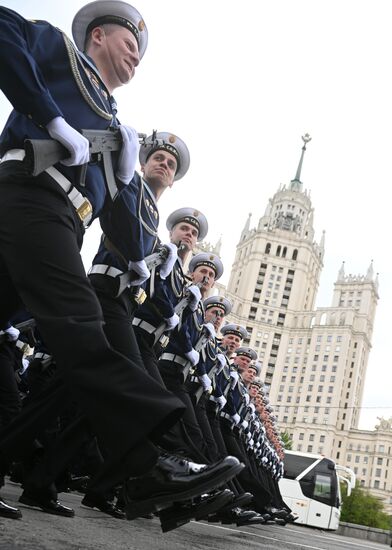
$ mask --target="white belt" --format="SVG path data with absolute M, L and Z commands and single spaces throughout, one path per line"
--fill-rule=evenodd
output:
M 190 378 L 190 382 L 192 382 L 200 384 L 199 378 L 196 376 L 191 376 Z
M 38 352 L 34 354 L 34 359 L 39 359 L 43 360 L 51 358 L 51 355 L 42 352 Z
M 123 271 L 105 264 L 96 264 L 92 266 L 88 272 L 88 275 L 95 274 L 100 274 L 109 276 L 114 278 L 118 276 L 123 274 Z
M 132 322 L 133 326 L 137 326 L 145 331 L 150 334 L 156 331 L 157 327 L 156 327 L 145 321 L 139 318 L 134 318 Z
M 220 415 L 221 417 L 229 420 L 233 423 L 233 421 L 232 417 L 228 414 L 224 412 L 220 412 Z
M 46 169 L 45 172 L 49 174 L 64 191 L 73 205 L 84 226 L 87 227 L 91 220 L 93 212 L 92 210 L 92 206 L 89 200 L 80 193 L 64 175 L 52 166 Z M 12 160 L 23 161 L 25 157 L 25 151 L 22 149 L 11 149 L 5 153 L 1 159 L 1 162 L 11 161 Z
M 163 353 L 160 357 L 161 361 L 162 360 L 172 361 L 179 364 L 183 366 L 187 365 L 189 362 L 187 359 L 175 354 L 169 353 Z
M 15 346 L 24 354 L 28 351 L 29 347 L 28 343 L 26 343 L 20 340 L 18 340 L 15 342 Z

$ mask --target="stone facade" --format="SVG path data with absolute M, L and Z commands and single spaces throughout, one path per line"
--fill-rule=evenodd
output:
M 296 176 L 287 186 L 282 184 L 268 203 L 267 208 L 255 227 L 251 227 L 251 214 L 247 219 L 239 240 L 227 288 L 220 284 L 217 291 L 232 300 L 233 310 L 227 321 L 245 325 L 250 335 L 247 343 L 257 351 L 262 367 L 262 378 L 269 391 L 270 402 L 274 406 L 282 431 L 287 430 L 292 436 L 294 449 L 306 452 L 321 453 L 334 459 L 340 464 L 354 468 L 361 482 L 389 502 L 391 493 L 392 463 L 390 470 L 387 456 L 392 444 L 379 441 L 379 429 L 375 432 L 359 430 L 358 424 L 378 296 L 378 276 L 374 275 L 372 262 L 364 275 L 346 275 L 343 262 L 334 286 L 331 306 L 315 308 L 315 304 L 324 257 L 325 233 L 316 241 L 313 223 L 314 212 L 309 192 L 304 190 L 300 177 L 307 140 L 304 144 Z M 348 460 L 350 446 L 362 448 L 372 465 L 369 469 Z M 381 458 L 381 477 L 375 477 L 373 464 L 377 470 Z M 379 449 L 384 444 L 385 456 L 381 456 Z M 366 476 L 360 473 L 366 469 Z

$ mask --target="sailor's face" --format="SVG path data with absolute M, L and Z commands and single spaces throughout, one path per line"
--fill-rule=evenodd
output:
M 164 150 L 157 150 L 150 155 L 146 163 L 142 167 L 142 171 L 146 180 L 149 182 L 153 182 L 160 185 L 160 187 L 172 187 L 177 168 L 177 160 L 172 154 Z
M 171 232 L 170 237 L 171 242 L 176 244 L 177 246 L 180 245 L 185 246 L 188 251 L 193 249 L 196 244 L 198 236 L 198 232 L 197 228 L 190 224 L 185 222 L 180 222 L 174 226 Z
M 234 334 L 228 334 L 223 337 L 222 341 L 222 345 L 227 348 L 229 352 L 234 353 L 239 346 L 240 348 L 241 341 L 240 337 Z
M 207 291 L 213 287 L 215 280 L 215 270 L 208 266 L 202 265 L 195 268 L 195 269 L 191 274 L 192 281 L 196 284 L 201 282 L 204 278 L 208 278 L 202 287 L 202 293 Z
M 258 393 L 258 389 L 257 386 L 251 385 L 249 389 L 249 395 L 253 398 L 255 398 L 256 397 Z
M 247 369 L 251 361 L 251 359 L 250 358 L 246 356 L 241 355 L 236 357 L 235 356 L 234 362 L 238 367 L 238 368 L 241 373 Z
M 254 369 L 250 368 L 246 368 L 242 371 L 241 375 L 245 382 L 248 384 L 254 381 L 255 376 L 255 372 Z
M 117 86 L 127 84 L 133 78 L 136 68 L 140 62 L 138 45 L 135 37 L 130 30 L 118 25 L 110 25 L 106 32 L 104 29 L 104 38 L 103 47 L 105 50 L 105 59 L 108 71 L 110 71 L 113 81 L 117 80 Z
M 219 307 L 211 307 L 213 308 L 208 308 L 205 313 L 205 322 L 212 322 L 214 327 L 216 331 L 218 331 L 222 324 L 225 313 L 223 309 Z

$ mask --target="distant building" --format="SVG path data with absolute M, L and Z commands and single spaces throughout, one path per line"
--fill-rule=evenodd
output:
M 332 303 L 329 307 L 314 308 L 324 259 L 325 233 L 316 241 L 313 223 L 314 212 L 309 191 L 303 190 L 301 171 L 309 136 L 305 135 L 300 161 L 295 178 L 287 185 L 281 185 L 269 202 L 256 227 L 252 228 L 250 213 L 240 236 L 227 289 L 219 284 L 218 291 L 233 301 L 233 310 L 228 320 L 246 326 L 250 336 L 247 343 L 257 351 L 263 367 L 262 377 L 269 390 L 270 403 L 274 406 L 282 431 L 287 430 L 292 436 L 294 450 L 324 454 L 344 465 L 355 467 L 347 458 L 347 448 L 362 439 L 361 445 L 366 448 L 365 440 L 368 436 L 369 459 L 379 461 L 376 432 L 357 430 L 378 297 L 378 276 L 374 275 L 372 261 L 365 275 L 346 275 L 344 261 L 334 284 Z M 377 479 L 369 472 L 365 477 L 357 476 L 365 486 L 391 492 L 392 468 L 385 463 L 384 479 Z

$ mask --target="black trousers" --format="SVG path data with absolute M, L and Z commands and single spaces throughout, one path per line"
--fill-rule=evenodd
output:
M 269 506 L 271 502 L 271 495 L 267 486 L 263 485 L 253 474 L 252 469 L 252 465 L 250 462 L 245 449 L 241 441 L 231 429 L 232 425 L 230 421 L 223 419 L 221 419 L 222 434 L 224 438 L 227 450 L 233 455 L 246 465 L 246 468 L 239 473 L 238 478 L 242 487 L 253 494 L 254 500 L 255 510 L 259 512 L 263 512 L 266 506 Z
M 208 454 L 209 459 L 214 462 L 220 459 L 220 455 L 216 441 L 208 419 L 206 407 L 208 398 L 207 394 L 202 394 L 202 395 L 196 404 L 195 399 L 191 395 L 194 405 L 196 418 L 203 434 L 204 439 L 206 443 Z
M 178 364 L 165 360 L 159 360 L 159 367 L 161 375 L 167 388 L 180 398 L 186 407 L 182 420 L 186 431 L 192 443 L 194 448 L 198 450 L 198 453 L 202 455 L 204 460 L 208 460 L 208 449 L 203 434 L 196 417 L 192 401 L 183 378 L 181 368 Z
M 160 382 L 164 387 L 165 384 L 160 372 L 159 368 L 158 363 L 159 358 L 157 352 L 157 348 L 159 345 L 154 346 L 154 342 L 155 338 L 153 334 L 150 334 L 136 326 L 135 325 L 134 331 L 138 346 L 142 359 L 143 364 L 148 373 L 156 380 Z
M 5 342 L 0 345 L 0 428 L 7 425 L 19 412 L 21 408 L 21 401 L 15 375 L 15 342 Z
M 21 162 L 13 161 L 0 164 L 0 322 L 6 322 L 22 303 L 32 314 L 47 346 L 54 355 L 64 389 L 58 389 L 58 400 L 53 404 L 53 396 L 48 396 L 52 411 L 56 414 L 70 393 L 85 414 L 102 447 L 108 450 L 127 475 L 133 475 L 149 469 L 156 459 L 158 451 L 149 440 L 151 435 L 166 429 L 182 415 L 184 408 L 179 400 L 121 354 L 113 350 L 104 334 L 102 312 L 96 296 L 86 276 L 79 251 L 82 242 L 83 228 L 68 198 L 46 173 L 36 178 L 27 177 Z M 11 457 L 21 438 L 29 437 L 45 425 L 46 415 L 42 399 L 40 406 L 27 407 L 14 421 L 18 424 L 5 434 L 0 431 L 0 450 L 7 458 Z M 130 450 L 144 458 L 144 462 L 131 464 Z

